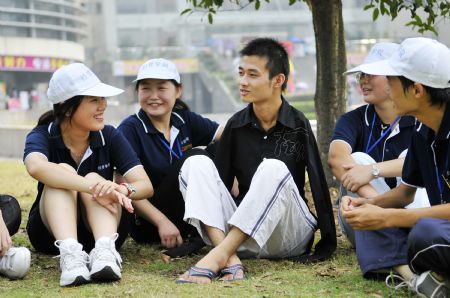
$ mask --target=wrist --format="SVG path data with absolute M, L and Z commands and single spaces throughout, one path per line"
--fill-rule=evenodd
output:
M 373 179 L 376 179 L 380 177 L 380 171 L 376 163 L 375 163 L 371 165 L 371 172 Z
M 123 183 L 118 184 L 123 188 L 125 188 L 126 192 L 125 193 L 121 192 L 124 194 L 129 198 L 135 193 L 136 193 L 136 189 L 132 184 L 123 182 L 125 183 Z

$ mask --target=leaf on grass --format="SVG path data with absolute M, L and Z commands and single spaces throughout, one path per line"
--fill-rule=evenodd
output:
M 165 254 L 161 254 L 163 255 L 161 256 L 164 263 L 170 263 L 171 259 L 171 257 Z

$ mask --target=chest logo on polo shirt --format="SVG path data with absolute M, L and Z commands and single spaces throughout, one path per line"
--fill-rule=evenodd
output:
M 110 163 L 105 164 L 101 165 L 100 165 L 97 167 L 98 171 L 101 171 L 106 169 L 110 167 Z
M 289 157 L 295 157 L 295 161 L 304 160 L 305 158 L 305 148 L 306 142 L 301 142 L 301 140 L 305 138 L 303 137 L 308 135 L 308 131 L 303 128 L 297 128 L 297 129 L 286 131 L 285 130 L 278 132 L 274 133 L 276 140 L 276 145 L 274 153 L 276 157 L 288 156 Z
M 184 152 L 192 148 L 193 147 L 190 141 L 190 139 L 188 136 L 186 137 L 185 138 L 180 140 L 181 151 L 182 150 Z

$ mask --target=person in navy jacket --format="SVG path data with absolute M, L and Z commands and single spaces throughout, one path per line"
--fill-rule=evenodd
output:
M 36 127 L 27 135 L 23 160 L 29 174 L 38 181 L 38 193 L 29 215 L 27 230 L 31 243 L 37 251 L 52 254 L 59 254 L 61 271 L 60 286 L 67 286 L 89 282 L 91 279 L 101 281 L 121 279 L 121 258 L 116 249 L 120 248 L 128 233 L 130 226 L 128 212 L 134 212 L 130 201 L 150 196 L 153 192 L 153 188 L 138 158 L 124 137 L 114 127 L 104 124 L 104 114 L 107 104 L 105 97 L 119 95 L 123 90 L 102 83 L 91 70 L 81 63 L 73 63 L 60 68 L 52 75 L 47 93 L 49 101 L 53 103 L 53 110 L 42 115 Z M 119 185 L 112 181 L 115 168 L 127 181 Z
M 135 88 L 141 109 L 135 114 L 124 119 L 118 128 L 129 142 L 136 152 L 153 184 L 155 191 L 154 195 L 146 200 L 132 202 L 136 212 L 136 217 L 132 224 L 131 237 L 139 243 L 149 243 L 160 242 L 163 247 L 170 249 L 165 253 L 171 256 L 176 256 L 191 253 L 200 248 L 204 245 L 194 228 L 183 220 L 185 208 L 185 204 L 179 188 L 178 178 L 180 169 L 184 162 L 189 156 L 198 154 L 209 155 L 205 150 L 195 149 L 195 147 L 212 145 L 220 138 L 223 128 L 215 122 L 190 111 L 185 103 L 181 100 L 182 90 L 181 79 L 175 64 L 167 59 L 158 58 L 149 60 L 140 67 L 136 80 Z

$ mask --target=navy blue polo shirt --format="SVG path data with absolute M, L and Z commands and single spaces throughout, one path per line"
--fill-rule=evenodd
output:
M 170 143 L 166 141 L 163 134 L 154 127 L 146 113 L 141 108 L 139 112 L 124 119 L 118 128 L 127 139 L 139 157 L 147 174 L 150 178 L 154 188 L 157 188 L 164 178 L 169 170 L 173 162 L 184 152 L 194 147 L 201 146 L 207 146 L 213 141 L 219 126 L 219 124 L 190 111 L 184 110 L 177 110 L 172 112 L 171 117 L 171 131 L 170 135 L 171 139 Z
M 373 105 L 364 105 L 342 115 L 336 125 L 332 137 L 332 141 L 339 140 L 346 142 L 351 149 L 351 152 L 362 152 L 366 153 L 366 149 L 371 147 L 382 135 L 388 125 L 383 124 L 376 113 Z M 402 116 L 398 126 L 392 131 L 386 134 L 381 140 L 368 154 L 377 162 L 379 162 L 397 159 L 401 153 L 409 147 L 413 133 L 417 129 L 421 130 L 423 126 L 419 124 L 413 116 Z M 395 178 L 385 178 L 386 183 L 392 188 L 396 187 L 397 182 Z
M 94 172 L 108 180 L 113 180 L 113 173 L 115 168 L 120 174 L 125 175 L 128 171 L 137 166 L 141 166 L 139 159 L 127 141 L 114 127 L 107 125 L 100 131 L 90 131 L 89 146 L 79 166 L 75 162 L 70 155 L 70 151 L 65 145 L 58 125 L 52 123 L 35 127 L 27 136 L 24 151 L 24 161 L 30 153 L 38 153 L 46 156 L 49 162 L 58 163 L 65 163 L 71 165 L 81 177 L 89 173 Z M 40 181 L 38 184 L 38 194 L 32 209 L 36 207 L 41 195 L 44 186 Z
M 413 136 L 411 146 L 408 152 L 403 169 L 402 176 L 402 182 L 409 186 L 418 187 L 425 187 L 427 191 L 428 197 L 431 205 L 435 205 L 450 202 L 450 188 L 446 181 L 450 182 L 450 106 L 447 104 L 442 121 L 437 134 L 436 134 L 429 128 L 427 135 L 416 133 Z M 442 191 L 442 200 L 441 197 L 441 192 L 439 188 L 440 183 Z

